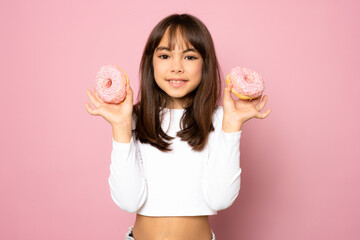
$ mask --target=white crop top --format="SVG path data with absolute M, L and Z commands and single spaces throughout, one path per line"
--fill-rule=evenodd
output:
M 110 175 L 108 180 L 112 199 L 120 208 L 128 212 L 149 216 L 183 216 L 216 215 L 218 211 L 228 208 L 235 200 L 239 193 L 240 187 L 240 141 L 241 131 L 232 133 L 225 133 L 222 129 L 223 108 L 219 106 L 213 116 L 213 123 L 215 130 L 210 133 L 208 143 L 202 152 L 193 151 L 187 142 L 182 141 L 175 135 L 180 129 L 180 120 L 184 111 L 183 109 L 164 109 L 164 117 L 162 123 L 162 128 L 169 136 L 176 137 L 171 144 L 172 152 L 162 152 L 149 144 L 143 144 L 132 136 L 130 143 L 118 143 L 113 139 L 113 147 L 111 155 Z

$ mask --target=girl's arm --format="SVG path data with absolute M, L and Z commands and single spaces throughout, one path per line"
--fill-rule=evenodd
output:
M 272 110 L 268 108 L 265 112 L 261 112 L 265 106 L 267 99 L 266 95 L 261 101 L 261 97 L 251 101 L 247 101 L 239 99 L 235 100 L 231 97 L 231 90 L 232 86 L 230 83 L 224 90 L 223 108 L 220 107 L 215 114 L 215 118 L 213 121 L 215 129 L 214 135 L 210 142 L 210 155 L 204 169 L 204 177 L 203 186 L 205 199 L 211 208 L 216 211 L 222 210 L 228 208 L 235 200 L 239 193 L 241 180 L 240 179 L 241 172 L 240 163 L 240 141 L 242 125 L 251 118 L 257 118 L 262 119 L 267 117 Z
M 139 155 L 136 142 L 132 134 L 135 124 L 133 120 L 131 125 L 112 125 L 113 133 L 113 139 L 112 143 L 113 147 L 111 155 L 110 175 L 108 180 L 110 188 L 110 192 L 113 200 L 121 209 L 131 213 L 137 212 L 137 210 L 141 208 L 147 197 L 147 184 L 146 179 L 144 176 L 144 172 L 140 154 Z
M 128 212 L 133 213 L 142 207 L 147 197 L 147 183 L 143 172 L 143 168 L 140 157 L 138 153 L 134 138 L 131 136 L 129 143 L 120 143 L 113 139 L 113 147 L 111 155 L 110 175 L 108 180 L 110 188 L 110 192 L 113 200 L 120 208 Z M 116 134 L 114 131 L 114 137 Z
M 143 168 L 136 150 L 136 145 L 132 136 L 133 116 L 132 118 L 133 102 L 133 93 L 129 84 L 126 90 L 127 94 L 125 99 L 122 103 L 116 104 L 112 104 L 106 103 L 100 99 L 98 94 L 95 90 L 93 95 L 89 89 L 87 92 L 88 96 L 95 108 L 90 107 L 88 103 L 84 104 L 87 110 L 91 115 L 101 116 L 111 124 L 113 132 L 112 151 L 111 156 L 110 175 L 108 180 L 110 187 L 110 191 L 113 201 L 122 209 L 129 212 L 136 212 L 143 204 L 147 196 L 147 187 L 146 180 L 143 173 Z
M 241 131 L 238 131 L 230 133 L 224 132 L 222 128 L 223 112 L 223 108 L 219 107 L 215 113 L 213 121 L 215 129 L 209 140 L 209 145 L 210 149 L 208 161 L 205 163 L 203 179 L 203 189 L 204 197 L 209 206 L 215 211 L 226 209 L 234 202 L 239 193 L 240 187 L 240 178 L 241 170 L 239 162 L 240 158 L 240 149 L 239 147 L 240 143 Z

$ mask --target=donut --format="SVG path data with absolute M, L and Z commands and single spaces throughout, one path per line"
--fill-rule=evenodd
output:
M 125 98 L 126 94 L 126 86 L 129 82 L 128 77 L 124 70 L 120 66 L 112 65 L 103 65 L 100 69 L 96 76 L 95 84 L 95 88 L 98 93 L 100 98 L 105 102 L 110 103 L 118 103 L 122 102 Z
M 264 89 L 264 82 L 260 74 L 248 68 L 236 66 L 229 73 L 226 78 L 226 83 L 228 84 L 231 82 L 233 86 L 231 91 L 239 98 L 242 99 L 247 100 L 259 97 L 261 96 Z

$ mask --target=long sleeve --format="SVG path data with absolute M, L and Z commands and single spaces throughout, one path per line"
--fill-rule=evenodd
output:
M 128 212 L 133 213 L 142 207 L 147 197 L 147 183 L 143 173 L 143 167 L 136 150 L 136 145 L 132 136 L 130 143 L 118 143 L 113 138 L 113 147 L 111 155 L 110 175 L 108 180 L 110 187 L 111 196 L 114 202 L 122 209 Z
M 237 197 L 240 189 L 240 177 L 241 173 L 240 162 L 240 143 L 241 131 L 231 133 L 227 133 L 222 130 L 222 117 L 223 115 L 222 108 L 220 108 L 214 119 L 215 132 L 209 142 L 210 146 L 208 161 L 205 163 L 203 179 L 203 192 L 205 200 L 209 206 L 211 208 L 216 211 L 222 210 L 230 207 Z

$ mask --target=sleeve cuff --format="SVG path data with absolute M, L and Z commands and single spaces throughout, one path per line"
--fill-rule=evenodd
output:
M 240 139 L 242 131 L 242 130 L 235 132 L 229 132 L 231 133 L 225 132 L 221 129 L 221 135 L 225 138 L 223 139 L 229 140 Z
M 132 136 L 129 143 L 120 143 L 114 140 L 114 138 L 112 138 L 112 145 L 114 150 L 119 151 L 128 151 L 130 147 L 133 142 L 133 138 Z

